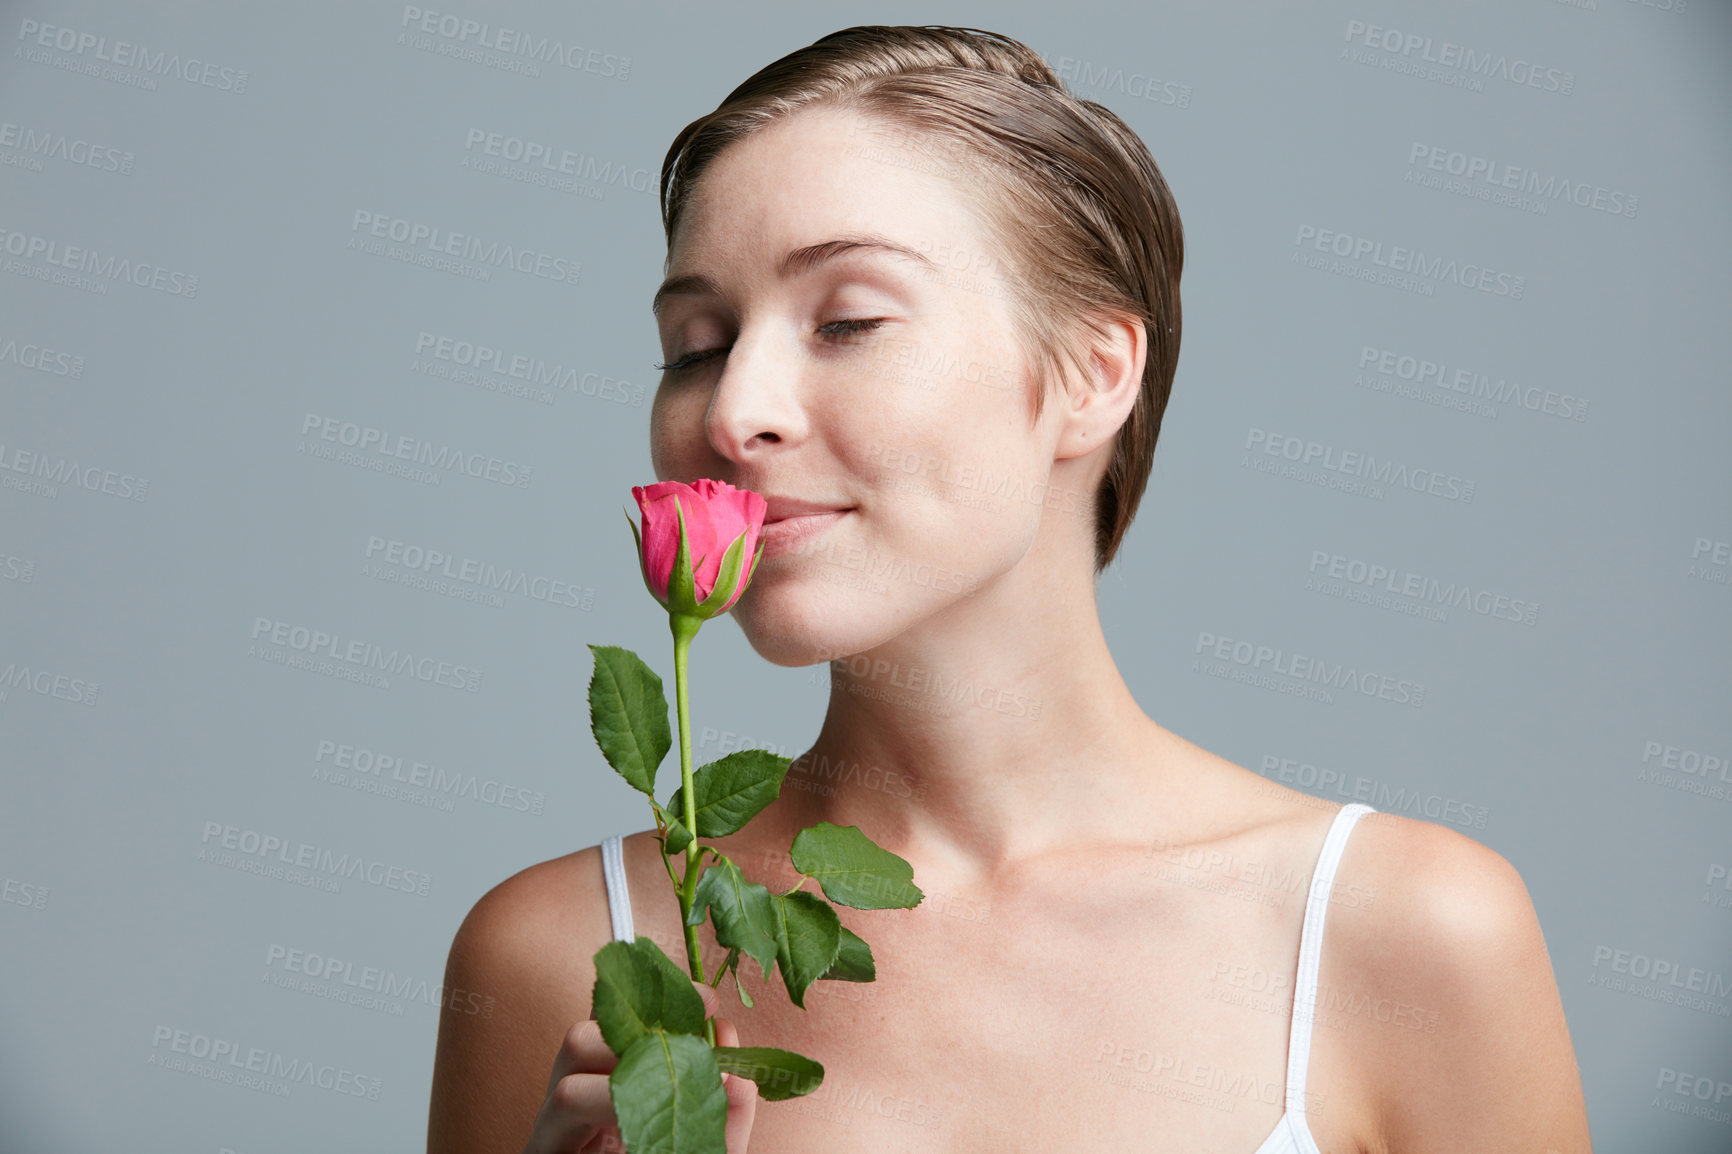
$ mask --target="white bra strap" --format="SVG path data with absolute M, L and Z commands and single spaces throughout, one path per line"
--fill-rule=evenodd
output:
M 1312 879 L 1302 928 L 1287 1067 L 1286 1109 L 1301 1119 L 1305 1112 L 1307 1069 L 1318 994 L 1319 963 L 1324 939 L 1324 925 L 1337 867 L 1348 836 L 1360 815 L 1377 811 L 1361 802 L 1344 805 L 1334 819 L 1325 839 Z
M 630 942 L 635 940 L 635 935 L 627 879 L 623 857 L 623 841 L 621 835 L 610 835 L 601 842 L 602 857 L 614 939 Z

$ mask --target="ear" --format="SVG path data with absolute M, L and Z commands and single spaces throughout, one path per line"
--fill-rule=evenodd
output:
M 1076 336 L 1090 379 L 1079 384 L 1067 381 L 1065 418 L 1055 458 L 1083 456 L 1112 441 L 1140 396 L 1147 353 L 1147 329 L 1138 317 L 1125 314 L 1100 314 L 1080 324 Z

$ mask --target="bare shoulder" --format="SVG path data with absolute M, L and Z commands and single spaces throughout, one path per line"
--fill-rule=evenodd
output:
M 550 977 L 571 973 L 572 944 L 593 936 L 597 948 L 612 936 L 599 845 L 591 847 L 530 866 L 495 885 L 476 902 L 454 935 L 450 959 L 468 969 L 514 977 L 541 975 Z
M 447 961 L 429 1114 L 428 1151 L 521 1151 L 547 1090 L 553 1061 L 570 1025 L 589 1016 L 594 953 L 612 937 L 599 846 L 527 867 L 501 882 L 477 900 L 455 932 Z
M 1501 854 L 1468 836 L 1440 824 L 1373 811 L 1361 816 L 1343 854 L 1342 869 L 1372 874 L 1381 894 L 1387 892 L 1392 902 L 1374 902 L 1386 927 L 1399 919 L 1411 930 L 1431 929 L 1442 948 L 1469 952 L 1490 947 L 1501 949 L 1519 940 L 1544 950 L 1531 901 L 1521 875 Z
M 1329 902 L 1319 1013 L 1335 1013 L 1380 1122 L 1379 1148 L 1418 1152 L 1469 1149 L 1585 1154 L 1590 1148 L 1579 1073 L 1548 951 L 1533 903 L 1520 874 L 1502 855 L 1458 831 L 1430 822 L 1377 812 L 1362 815 L 1343 851 L 1336 878 L 1336 895 L 1356 889 L 1370 900 Z M 1476 1103 L 1472 1112 L 1459 1109 L 1464 1100 Z

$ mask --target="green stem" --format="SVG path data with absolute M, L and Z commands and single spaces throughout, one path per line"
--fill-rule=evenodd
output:
M 679 738 L 683 809 L 682 820 L 691 837 L 687 847 L 684 874 L 677 891 L 688 959 L 688 970 L 694 981 L 705 982 L 697 926 L 689 924 L 688 919 L 694 901 L 702 850 L 697 841 L 696 809 L 690 737 L 687 671 L 687 658 L 691 641 L 701 626 L 703 620 L 673 612 L 669 618 L 675 645 L 676 706 Z M 716 1044 L 714 1021 L 706 1018 L 705 1027 L 706 1039 L 712 1047 Z

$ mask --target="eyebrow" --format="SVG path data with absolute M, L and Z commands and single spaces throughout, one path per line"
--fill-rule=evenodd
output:
M 851 234 L 846 236 L 791 250 L 778 262 L 777 275 L 783 279 L 806 273 L 819 266 L 852 252 L 871 252 L 910 258 L 930 268 L 936 267 L 930 259 L 922 253 L 877 234 Z M 716 281 L 702 274 L 692 274 L 668 279 L 657 289 L 652 302 L 652 313 L 659 316 L 664 302 L 671 297 L 681 295 L 720 295 L 720 288 Z

